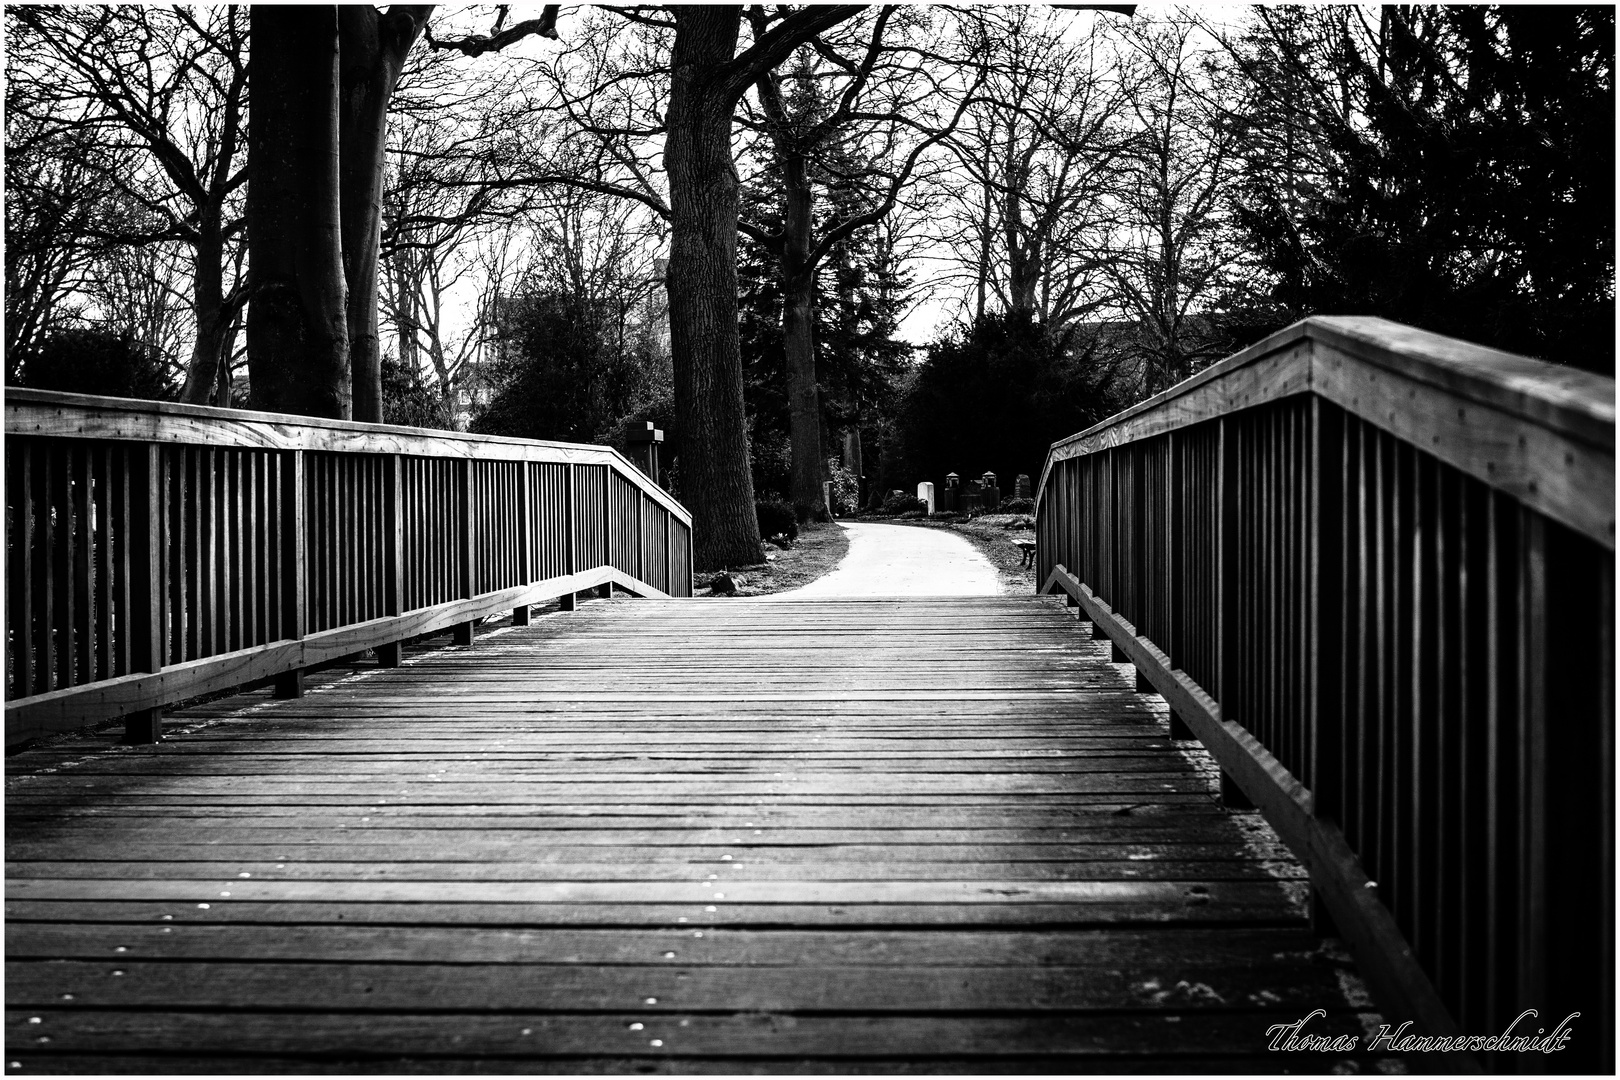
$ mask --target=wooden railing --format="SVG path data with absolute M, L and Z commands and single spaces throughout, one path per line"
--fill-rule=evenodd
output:
M 282 695 L 298 694 L 304 668 L 367 649 L 396 665 L 402 639 L 449 628 L 469 644 L 475 620 L 509 609 L 521 624 L 534 603 L 615 585 L 641 596 L 691 595 L 690 515 L 622 456 L 611 449 L 69 394 L 8 390 L 5 403 L 7 540 L 7 745 L 122 715 L 132 741 L 158 738 L 163 705 L 275 675 Z
M 1578 1011 L 1567 1050 L 1553 1055 L 1419 1055 L 1425 1067 L 1613 1072 L 1614 944 L 1614 381 L 1367 318 L 1314 318 L 1289 328 L 1138 406 L 1052 447 L 1037 497 L 1039 569 L 1044 591 L 1060 590 L 1171 707 L 1173 735 L 1199 738 L 1223 768 L 1223 793 L 1256 804 L 1310 870 L 1316 919 L 1349 940 L 1387 1018 L 1433 1034 L 1497 1035 L 1529 1009 L 1514 1031 L 1533 1036 Z

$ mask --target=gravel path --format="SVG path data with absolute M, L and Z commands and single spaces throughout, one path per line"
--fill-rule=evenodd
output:
M 835 570 L 800 589 L 759 597 L 763 599 L 833 597 L 981 595 L 1001 594 L 996 568 L 964 539 L 950 532 L 871 523 L 839 523 L 851 539 L 848 553 Z

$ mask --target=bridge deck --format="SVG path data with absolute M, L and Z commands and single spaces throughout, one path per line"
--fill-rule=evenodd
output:
M 480 637 L 472 649 L 411 650 L 403 667 L 334 677 L 296 702 L 249 694 L 189 710 L 160 747 L 38 750 L 12 758 L 8 793 L 7 994 L 9 1071 L 949 1071 L 1187 1071 L 1329 1067 L 1328 1055 L 1266 1054 L 1267 1026 L 1328 1009 L 1309 1031 L 1360 1033 L 1351 965 L 1305 929 L 1301 874 L 1256 816 L 1221 808 L 1205 758 L 1169 741 L 1163 701 L 1135 693 L 1129 671 L 1046 598 L 890 601 L 611 601 Z

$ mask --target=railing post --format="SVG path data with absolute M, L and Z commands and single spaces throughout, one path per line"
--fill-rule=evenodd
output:
M 164 656 L 165 535 L 164 524 L 163 460 L 159 444 L 147 444 L 143 454 L 131 453 L 140 466 L 142 480 L 131 501 L 130 535 L 135 549 L 129 564 L 131 571 L 132 643 L 130 658 L 132 671 L 156 673 L 162 671 Z M 162 707 L 156 706 L 130 713 L 125 720 L 123 741 L 128 744 L 154 743 L 162 740 Z
M 458 461 L 457 521 L 461 542 L 457 569 L 459 596 L 470 599 L 474 594 L 473 568 L 474 510 L 472 459 L 463 458 Z M 469 646 L 473 644 L 477 620 L 468 620 L 454 625 L 452 629 L 452 641 L 454 645 Z
M 635 494 L 635 501 L 636 575 L 637 579 L 643 582 L 647 580 L 645 561 L 644 515 L 647 498 L 645 493 L 637 490 Z
M 1236 423 L 1231 417 L 1223 416 L 1218 419 L 1216 514 L 1216 656 L 1217 684 L 1213 695 L 1225 718 L 1229 718 L 1228 709 L 1237 679 L 1237 647 L 1233 635 L 1238 632 L 1237 598 L 1237 438 Z
M 1238 423 L 1232 416 L 1219 417 L 1217 485 L 1217 630 L 1216 634 L 1218 686 L 1215 696 L 1222 719 L 1236 719 L 1232 706 L 1238 678 L 1240 620 L 1238 614 L 1238 560 L 1239 436 Z M 1224 768 L 1220 780 L 1221 799 L 1225 805 L 1242 808 L 1249 802 Z
M 517 468 L 518 482 L 517 503 L 518 511 L 518 557 L 519 579 L 527 586 L 533 582 L 533 560 L 532 555 L 533 529 L 530 484 L 530 464 L 526 461 L 520 461 Z M 526 603 L 513 609 L 512 625 L 530 625 L 530 605 Z
M 576 466 L 570 463 L 565 466 L 564 482 L 565 520 L 565 548 L 564 571 L 571 576 L 578 572 L 576 531 L 578 526 L 576 472 Z M 576 610 L 578 593 L 571 591 L 560 597 L 562 610 L 569 611 Z
M 1184 456 L 1184 441 L 1178 432 L 1172 431 L 1166 434 L 1164 495 L 1167 527 L 1166 548 L 1166 564 L 1163 581 L 1166 596 L 1164 608 L 1170 613 L 1170 621 L 1166 628 L 1166 648 L 1173 667 L 1183 658 L 1188 631 L 1183 622 L 1184 615 L 1177 605 L 1185 590 L 1183 564 L 1185 556 L 1186 504 Z M 1173 740 L 1192 740 L 1197 737 L 1183 718 L 1172 707 L 1169 711 L 1169 733 Z
M 673 514 L 666 508 L 663 513 L 664 551 L 665 574 L 664 581 L 664 590 L 672 596 L 680 595 L 674 589 L 675 579 L 673 561 L 672 544 Z
M 1522 562 L 1518 611 L 1522 629 L 1518 659 L 1519 723 L 1514 750 L 1518 761 L 1520 793 L 1518 852 L 1518 925 L 1515 936 L 1519 947 L 1517 996 L 1522 1008 L 1547 1000 L 1546 955 L 1548 898 L 1546 890 L 1548 831 L 1546 670 L 1548 662 L 1547 587 L 1547 552 L 1545 518 L 1522 505 L 1519 511 Z
M 1343 498 L 1345 475 L 1343 419 L 1336 407 L 1314 396 L 1311 403 L 1309 442 L 1308 544 L 1306 649 L 1308 658 L 1306 728 L 1309 739 L 1307 786 L 1312 794 L 1312 816 L 1337 823 L 1343 810 L 1343 764 L 1335 749 L 1340 745 L 1343 720 L 1342 672 L 1340 659 L 1343 549 L 1345 527 Z M 1319 937 L 1339 936 L 1318 888 L 1311 887 L 1311 928 Z
M 402 501 L 403 491 L 401 454 L 391 454 L 384 457 L 384 537 L 385 566 L 383 576 L 385 613 L 396 616 L 403 613 L 403 515 Z M 377 646 L 375 650 L 381 667 L 398 667 L 401 661 L 401 642 L 396 640 Z
M 295 450 L 283 456 L 281 479 L 282 530 L 281 534 L 282 584 L 282 638 L 297 640 L 303 638 L 306 627 L 306 613 L 308 557 L 306 531 L 305 456 L 303 450 Z M 298 667 L 276 676 L 274 693 L 277 698 L 297 698 L 303 695 L 303 667 Z
M 603 566 L 612 567 L 613 532 L 612 494 L 614 471 L 610 463 L 605 469 L 603 489 L 604 496 L 602 509 L 604 526 Z M 613 587 L 610 581 L 599 586 L 599 595 L 603 598 L 612 599 Z

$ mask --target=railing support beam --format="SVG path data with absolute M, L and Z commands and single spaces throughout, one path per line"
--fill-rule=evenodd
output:
M 303 639 L 307 626 L 308 578 L 308 558 L 306 530 L 305 455 L 301 449 L 281 455 L 281 479 L 280 498 L 283 509 L 280 536 L 283 638 Z M 283 699 L 299 698 L 303 693 L 304 670 L 300 667 L 281 673 L 274 680 L 274 696 Z
M 400 454 L 387 455 L 384 461 L 384 490 L 387 495 L 384 508 L 383 545 L 386 561 L 383 578 L 384 586 L 384 610 L 391 615 L 403 614 L 404 533 L 402 508 L 403 496 L 403 462 Z M 390 642 L 375 648 L 379 666 L 387 668 L 399 667 L 401 660 L 401 642 Z
M 148 445 L 140 452 L 131 452 L 135 466 L 130 477 L 132 487 L 130 532 L 134 550 L 128 564 L 131 572 L 132 643 L 131 658 L 132 671 L 161 672 L 166 654 L 164 609 L 167 561 L 165 552 L 163 460 L 160 446 Z M 127 714 L 124 725 L 123 743 L 135 745 L 162 741 L 163 708 L 151 707 Z

